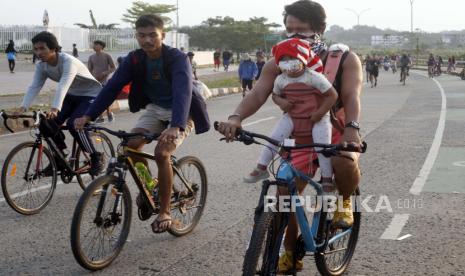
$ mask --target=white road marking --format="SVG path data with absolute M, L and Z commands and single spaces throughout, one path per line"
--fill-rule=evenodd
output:
M 457 161 L 452 163 L 454 164 L 452 165 L 460 167 L 465 167 L 465 161 Z
M 12 199 L 31 193 L 51 187 L 51 184 L 47 184 L 49 185 L 46 185 L 31 189 L 32 190 L 27 190 L 22 192 L 16 193 L 11 196 Z M 89 181 L 90 177 L 89 175 L 85 175 L 81 177 L 83 181 Z M 56 187 L 58 187 L 59 185 L 66 184 L 60 180 L 56 182 L 57 183 Z M 0 203 L 6 201 L 5 199 L 6 198 L 0 197 Z M 72 182 L 68 184 L 74 183 L 79 184 L 76 182 Z
M 395 214 L 391 222 L 379 239 L 383 239 L 396 240 L 401 232 L 403 227 L 405 226 L 410 215 L 408 214 Z
M 434 138 L 430 150 L 424 163 L 418 175 L 410 189 L 410 193 L 414 195 L 418 195 L 420 194 L 427 179 L 431 171 L 437 157 L 442 140 L 443 134 L 445 128 L 446 112 L 447 102 L 444 90 L 440 84 L 435 78 L 431 79 L 436 83 L 441 93 L 442 102 L 441 107 L 440 116 L 438 124 Z M 423 75 L 422 73 L 418 75 Z
M 403 240 L 412 236 L 411 234 L 406 234 L 408 235 L 405 235 L 401 237 L 397 238 L 397 241 L 399 241 Z
M 11 198 L 14 199 L 21 196 L 41 190 L 46 189 L 52 186 L 50 185 L 52 184 L 49 184 L 42 186 L 28 190 L 13 194 L 12 196 L 11 194 Z M 63 184 L 65 184 L 61 181 L 58 181 L 57 184 L 57 186 Z M 0 203 L 5 201 L 5 198 L 0 198 Z
M 245 127 L 260 123 L 261 122 L 271 120 L 275 118 L 276 117 L 273 116 L 269 117 L 255 121 L 248 123 L 243 125 L 243 127 Z
M 3 138 L 5 138 L 19 135 L 30 132 L 30 130 L 26 130 L 28 131 L 13 132 L 15 133 L 4 134 L 0 135 L 0 139 Z

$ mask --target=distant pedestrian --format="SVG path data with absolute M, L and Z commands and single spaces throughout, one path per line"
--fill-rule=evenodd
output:
M 437 74 L 440 75 L 442 74 L 442 70 L 443 60 L 441 56 L 438 56 L 437 61 Z
M 230 51 L 226 50 L 222 52 L 222 54 L 224 70 L 225 71 L 227 72 L 229 70 L 230 60 L 232 56 L 232 53 Z
M 220 61 L 221 54 L 220 49 L 216 49 L 213 55 L 214 63 L 214 71 L 219 71 Z
M 261 74 L 262 69 L 265 64 L 265 60 L 264 55 L 258 55 L 256 56 L 257 60 L 256 63 L 258 70 L 257 76 L 256 76 L 255 80 L 258 80 Z
M 91 73 L 103 86 L 107 83 L 109 75 L 115 71 L 115 65 L 112 58 L 108 53 L 104 52 L 104 49 L 106 45 L 104 41 L 96 40 L 93 45 L 93 50 L 94 48 L 95 53 L 90 56 L 88 60 L 88 68 Z M 114 120 L 114 114 L 112 113 L 110 108 L 107 108 L 106 111 L 109 123 Z M 104 122 L 103 114 L 102 114 L 97 118 L 96 122 Z
M 78 58 L 79 57 L 78 50 L 75 43 L 71 46 L 73 46 L 72 55 L 76 58 Z
M 198 80 L 197 74 L 196 73 L 197 65 L 196 61 L 193 60 L 194 56 L 194 53 L 192 52 L 188 52 L 187 55 L 191 64 L 193 75 L 195 80 Z
M 456 68 L 455 67 L 455 57 L 453 56 L 448 58 L 448 65 L 447 72 L 450 73 L 455 72 Z
M 240 81 L 242 86 L 242 93 L 244 98 L 247 87 L 249 91 L 252 90 L 253 86 L 253 81 L 255 77 L 256 77 L 258 73 L 258 69 L 256 64 L 252 61 L 249 55 L 250 54 L 244 53 L 241 58 L 241 62 L 240 63 L 238 72 Z
M 9 40 L 9 43 L 5 51 L 5 54 L 6 52 L 9 67 L 10 73 L 14 73 L 15 64 L 16 56 L 17 51 L 15 49 L 13 40 Z
M 377 86 L 377 81 L 378 79 L 380 62 L 379 58 L 375 55 L 367 62 L 367 65 L 366 65 L 369 69 L 369 78 L 371 85 L 372 88 Z
M 371 63 L 371 59 L 370 55 L 366 55 L 364 62 L 365 64 L 366 78 L 366 82 L 368 83 L 370 79 Z

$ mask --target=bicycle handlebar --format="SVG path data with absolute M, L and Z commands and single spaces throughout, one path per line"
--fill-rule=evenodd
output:
M 344 142 L 340 144 L 323 144 L 319 143 L 305 144 L 300 144 L 293 146 L 285 146 L 283 143 L 264 135 L 247 131 L 240 128 L 236 129 L 235 140 L 242 142 L 247 145 L 249 145 L 253 143 L 257 143 L 254 138 L 259 138 L 264 140 L 287 151 L 298 149 L 310 148 L 317 147 L 325 149 L 322 152 L 323 154 L 328 153 L 326 154 L 335 155 L 331 153 L 333 152 L 341 151 L 365 153 L 368 146 L 364 140 L 360 145 L 356 145 L 351 143 Z M 214 123 L 214 127 L 218 132 L 219 122 L 215 121 Z M 220 139 L 224 141 L 224 138 Z
M 39 110 L 40 111 L 34 111 L 33 110 L 32 115 L 26 114 L 15 115 L 7 114 L 4 110 L 0 110 L 0 115 L 3 119 L 3 123 L 6 129 L 12 133 L 14 133 L 14 131 L 8 124 L 8 119 L 30 118 L 33 119 L 34 119 L 34 125 L 38 125 L 40 121 L 41 116 L 46 116 L 44 115 L 46 114 Z
M 156 140 L 160 135 L 160 134 L 140 133 L 129 133 L 122 130 L 114 131 L 110 129 L 101 126 L 97 126 L 92 124 L 89 124 L 84 127 L 84 129 L 91 131 L 101 130 L 106 132 L 121 139 L 126 139 L 134 137 L 141 136 L 144 140 L 151 141 Z

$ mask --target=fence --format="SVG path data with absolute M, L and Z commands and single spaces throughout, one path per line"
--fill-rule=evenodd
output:
M 42 31 L 46 30 L 46 27 L 36 26 L 0 26 L 0 50 L 5 50 L 9 42 L 9 40 L 13 40 L 15 44 L 15 49 L 18 51 L 32 51 L 32 47 L 31 40 L 33 36 Z
M 97 40 L 101 40 L 105 42 L 107 51 L 130 51 L 139 47 L 135 38 L 135 31 L 129 28 L 125 29 L 115 29 L 111 30 L 103 29 L 86 29 L 78 28 L 56 27 L 26 26 L 0 26 L 0 50 L 4 50 L 10 40 L 14 40 L 16 51 L 31 51 L 32 47 L 31 40 L 33 36 L 42 31 L 46 30 L 52 32 L 56 36 L 59 43 L 62 47 L 63 51 L 72 51 L 72 44 L 76 44 L 78 49 L 82 51 L 92 50 L 93 41 Z M 169 46 L 183 48 L 187 50 L 189 47 L 189 38 L 187 34 L 174 32 L 167 32 L 165 38 L 164 43 Z

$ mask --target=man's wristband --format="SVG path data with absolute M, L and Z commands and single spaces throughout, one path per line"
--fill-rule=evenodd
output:
M 228 116 L 228 120 L 229 120 L 234 117 L 236 117 L 240 120 L 239 121 L 241 120 L 240 115 L 241 114 L 235 113 L 233 114 L 232 114 Z

